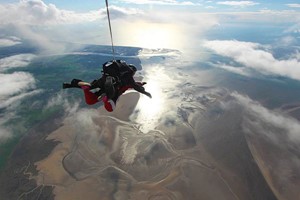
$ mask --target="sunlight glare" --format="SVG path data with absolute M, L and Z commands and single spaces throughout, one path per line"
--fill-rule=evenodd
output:
M 142 95 L 136 107 L 137 110 L 139 111 L 135 117 L 137 122 L 141 125 L 140 130 L 144 132 L 155 129 L 159 122 L 162 117 L 167 110 L 170 109 L 170 105 L 167 105 L 166 101 L 170 101 L 166 92 L 171 90 L 171 87 L 174 87 L 174 81 L 167 74 L 164 68 L 158 66 L 154 67 L 153 65 L 152 69 L 149 69 L 145 77 L 147 83 L 145 86 L 146 91 L 151 92 L 152 98 Z
M 137 25 L 137 27 L 138 27 L 132 36 L 133 43 L 137 44 L 140 47 L 148 48 L 152 49 L 159 48 L 175 48 L 178 42 L 178 32 L 177 28 L 173 25 L 164 25 L 156 23 L 148 23 L 142 22 Z
M 148 81 L 147 90 L 148 91 L 151 93 L 152 97 L 151 100 L 149 97 L 145 96 L 143 96 L 141 100 L 144 105 L 143 108 L 143 114 L 147 116 L 148 118 L 152 118 L 154 116 L 160 111 L 163 104 L 163 99 L 161 98 L 162 94 L 161 88 L 159 86 L 157 82 L 152 81 Z

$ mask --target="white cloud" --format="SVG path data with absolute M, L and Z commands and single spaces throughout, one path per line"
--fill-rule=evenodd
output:
M 6 70 L 6 69 L 18 67 L 24 67 L 28 65 L 31 61 L 31 60 L 35 58 L 36 56 L 32 54 L 18 54 L 20 55 L 16 55 L 8 57 L 7 57 L 0 59 L 0 73 L 2 70 L 2 72 Z
M 215 66 L 231 72 L 234 73 L 239 74 L 245 76 L 251 76 L 250 73 L 249 73 L 241 67 L 234 67 L 229 65 L 223 64 L 219 64 L 221 65 L 217 65 Z
M 33 44 L 36 45 L 39 50 L 43 53 L 48 53 L 53 54 L 53 53 L 57 54 L 62 53 L 66 50 L 66 46 L 64 42 L 60 42 L 63 41 L 67 42 L 70 37 L 66 36 L 66 38 L 62 38 L 61 35 L 63 34 L 63 30 L 60 30 L 60 26 L 55 28 L 57 30 L 53 31 L 50 27 L 44 28 L 39 29 L 38 27 L 34 26 L 29 26 L 22 24 L 16 24 L 15 27 L 18 34 L 22 35 L 22 37 L 28 40 Z
M 0 5 L 0 24 L 21 24 L 40 25 L 55 24 L 78 23 L 88 21 L 93 21 L 102 17 L 100 11 L 92 11 L 85 13 L 77 13 L 73 11 L 63 10 L 58 9 L 54 4 L 46 4 L 41 0 L 22 0 L 17 3 Z
M 300 126 L 299 122 L 295 119 L 291 117 L 283 115 L 278 112 L 273 111 L 269 110 L 258 103 L 250 99 L 249 97 L 243 96 L 237 93 L 232 93 L 232 95 L 238 102 L 241 105 L 246 109 L 247 114 L 249 114 L 253 117 L 248 117 L 244 115 L 244 120 L 247 120 L 246 123 L 254 128 L 254 127 L 258 130 L 260 134 L 263 134 L 273 141 L 280 143 L 280 135 L 276 132 L 269 129 L 272 127 L 276 128 L 279 130 L 285 130 L 282 132 L 286 133 L 290 141 L 296 142 L 300 142 Z M 247 133 L 251 134 L 251 131 Z
M 0 74 L 1 85 L 0 90 L 0 109 L 5 109 L 5 112 L 2 114 L 0 114 L 0 142 L 4 141 L 12 136 L 12 133 L 9 127 L 4 124 L 9 120 L 14 117 L 15 113 L 16 106 L 17 106 L 21 103 L 23 99 L 41 92 L 41 90 L 33 90 L 36 88 L 35 84 L 35 80 L 33 76 L 29 73 L 23 72 L 14 72 L 10 74 L 4 73 Z M 21 55 L 16 55 L 0 59 L 0 72 L 3 72 L 11 68 L 22 67 L 26 66 L 30 63 L 32 59 L 36 57 L 35 55 L 31 54 L 19 54 Z M 14 41 L 18 41 L 19 39 L 15 37 L 9 37 L 10 40 Z
M 24 89 L 24 91 L 23 91 L 11 96 L 6 95 L 4 96 L 3 97 L 1 93 L 0 100 L 0 109 L 5 109 L 5 112 L 1 113 L 0 114 L 0 142 L 4 142 L 8 139 L 12 137 L 13 135 L 12 127 L 11 126 L 7 126 L 6 123 L 13 118 L 17 117 L 15 113 L 16 113 L 17 106 L 19 106 L 22 101 L 22 99 L 35 95 L 41 92 L 42 92 L 42 90 L 38 90 L 28 91 L 28 89 Z M 3 92 L 1 89 L 0 88 L 0 92 Z M 3 75 L 0 75 L 1 79 Z M 13 85 L 17 85 L 15 84 L 13 83 Z M 3 93 L 8 93 L 4 91 L 5 92 Z
M 47 4 L 40 0 L 22 0 L 17 3 L 5 4 L 0 4 L 0 23 L 1 31 L 6 32 L 11 35 L 16 35 L 23 39 L 30 40 L 33 44 L 38 46 L 42 53 L 51 54 L 59 54 L 70 50 L 65 44 L 65 42 L 92 44 L 92 43 L 101 44 L 109 44 L 109 35 L 107 27 L 106 8 L 104 7 L 98 10 L 94 10 L 84 13 L 80 13 L 73 11 L 59 9 L 54 4 Z M 114 6 L 110 6 L 111 19 L 114 21 L 117 20 L 124 20 L 128 17 L 135 16 L 135 19 L 139 19 L 143 13 L 141 10 L 132 8 L 125 8 Z M 2 40 L 3 45 L 8 45 L 10 41 Z M 124 31 L 124 26 L 122 26 L 122 30 Z
M 15 72 L 11 74 L 0 74 L 1 85 L 0 90 L 0 109 L 5 109 L 5 112 L 2 114 L 0 114 L 0 142 L 4 141 L 9 138 L 14 134 L 11 132 L 10 128 L 5 125 L 7 121 L 14 117 L 16 108 L 22 101 L 23 99 L 37 94 L 43 91 L 41 90 L 35 90 L 35 79 L 31 74 L 23 72 Z
M 182 47 L 193 49 L 190 53 L 198 51 L 194 49 L 198 47 L 203 33 L 213 27 L 221 23 L 225 23 L 230 19 L 230 23 L 239 22 L 257 21 L 258 20 L 266 22 L 273 21 L 279 22 L 296 20 L 300 13 L 292 12 L 282 12 L 222 13 L 202 13 L 184 11 L 180 12 L 169 9 L 164 11 L 160 10 L 146 10 L 110 6 L 110 10 L 112 21 L 113 34 L 115 45 L 137 46 L 146 47 L 141 45 L 140 41 L 154 41 L 152 45 L 161 44 L 155 48 L 177 48 L 182 50 Z M 90 44 L 110 44 L 109 34 L 107 26 L 106 11 L 104 7 L 98 10 L 82 13 L 60 9 L 52 4 L 47 4 L 40 0 L 24 0 L 14 4 L 6 4 L 0 5 L 0 24 L 12 24 L 18 34 L 22 38 L 29 39 L 48 53 L 61 53 L 67 51 L 66 47 L 62 42 L 72 42 Z M 176 0 L 136 1 L 126 0 L 127 3 L 142 3 L 178 4 L 192 4 L 187 1 L 184 2 Z M 238 1 L 246 4 L 253 1 Z
M 12 4 L 8 4 L 0 5 L 0 24 L 5 25 L 3 24 L 34 25 L 39 25 L 37 26 L 46 25 L 74 24 L 78 24 L 86 22 L 92 22 L 97 20 L 106 18 L 106 8 L 102 8 L 98 10 L 92 10 L 88 12 L 83 13 L 79 13 L 74 11 L 59 9 L 53 4 L 46 4 L 41 0 L 21 0 L 20 2 Z M 110 6 L 110 11 L 112 18 L 123 17 L 138 14 L 142 13 L 140 10 L 132 8 L 125 8 L 114 6 Z
M 11 138 L 12 134 L 10 129 L 9 128 L 5 126 L 5 123 L 12 117 L 13 117 L 14 114 L 10 112 L 11 113 L 0 114 L 0 142 L 1 142 L 5 141 L 4 142 L 8 139 Z
M 284 46 L 289 47 L 287 46 L 292 46 L 297 43 L 297 39 L 295 37 L 288 35 L 283 37 L 277 40 L 279 41 L 275 44 L 279 46 Z
M 289 7 L 296 8 L 300 8 L 300 4 L 285 4 Z
M 294 24 L 284 31 L 284 33 L 290 33 L 299 34 L 300 32 L 300 23 L 298 22 L 295 24 Z M 300 18 L 300 17 L 298 18 L 299 20 Z
M 212 13 L 212 15 L 215 15 L 219 20 L 220 24 L 224 23 L 228 23 L 232 24 L 237 23 L 246 23 L 250 22 L 261 23 L 277 24 L 288 23 L 299 24 L 300 14 L 299 12 L 292 10 L 268 10 L 264 9 L 264 10 L 255 11 L 251 12 L 244 12 L 240 11 L 236 12 L 224 12 Z
M 116 19 L 121 18 L 119 19 L 124 19 L 124 17 L 131 16 L 140 16 L 144 14 L 144 12 L 142 10 L 133 8 L 126 8 L 115 6 L 111 5 L 113 6 L 109 6 L 109 11 L 111 18 L 112 19 Z M 105 9 L 103 10 L 102 11 L 103 15 L 106 16 L 106 9 Z
M 133 0 L 121 0 L 126 3 L 137 4 L 150 4 L 167 5 L 197 5 L 197 4 L 190 1 L 185 1 L 181 2 L 174 0 L 137 0 L 139 1 Z
M 0 123 L 0 142 L 6 141 L 7 139 L 11 138 L 12 135 L 11 134 L 10 130 L 9 130 L 6 128 L 2 126 L 1 125 L 3 124 Z
M 15 72 L 11 74 L 0 74 L 1 85 L 0 90 L 0 98 L 1 100 L 5 100 L 16 94 L 22 93 L 25 91 L 35 88 L 35 80 L 33 76 L 31 74 L 23 72 Z
M 21 43 L 20 39 L 16 37 L 7 37 L 9 38 L 4 38 L 0 39 L 0 47 L 4 47 L 13 46 Z
M 65 113 L 68 113 L 70 115 L 77 113 L 79 109 L 79 102 L 70 103 L 66 97 L 67 95 L 67 93 L 63 91 L 60 92 L 56 94 L 58 95 L 51 97 L 53 98 L 49 99 L 47 105 L 46 104 L 45 109 L 48 109 L 55 106 L 60 106 L 62 105 L 65 111 Z
M 32 91 L 24 91 L 21 93 L 16 94 L 15 96 L 7 97 L 6 99 L 2 98 L 0 99 L 1 101 L 0 105 L 0 109 L 5 108 L 10 110 L 14 109 L 20 104 L 22 99 L 33 96 L 42 92 L 44 91 L 42 90 L 34 90 Z
M 297 59 L 293 58 L 286 60 L 277 60 L 269 51 L 263 50 L 263 46 L 259 44 L 255 43 L 248 42 L 234 41 L 227 41 L 216 40 L 214 41 L 208 41 L 204 43 L 204 47 L 211 49 L 216 52 L 216 53 L 233 59 L 237 62 L 243 64 L 247 68 L 255 69 L 258 72 L 267 75 L 278 75 L 288 77 L 293 79 L 300 80 L 300 63 Z
M 291 55 L 291 58 L 294 58 L 298 60 L 299 62 L 300 60 L 300 53 L 298 49 L 294 54 Z
M 241 7 L 251 6 L 259 4 L 260 3 L 258 3 L 251 1 L 220 1 L 222 2 L 217 2 L 217 4 L 232 6 L 236 6 Z
M 156 11 L 150 11 L 139 17 L 131 17 L 130 20 L 117 20 L 113 22 L 114 40 L 116 44 L 124 46 L 135 46 L 147 48 L 166 48 L 177 49 L 185 53 L 189 50 L 192 51 L 187 53 L 191 55 L 196 52 L 194 48 L 198 48 L 203 34 L 212 27 L 218 25 L 218 19 L 215 15 L 194 13 L 188 13 L 184 12 L 180 13 L 169 11 L 164 12 Z
M 230 95 L 233 98 L 227 98 L 226 103 L 222 102 L 222 107 L 225 111 L 234 112 L 235 117 L 241 117 L 241 120 L 238 126 L 240 131 L 245 137 L 247 144 L 252 155 L 261 171 L 262 171 L 265 178 L 269 178 L 271 174 L 272 181 L 269 183 L 273 185 L 276 191 L 280 191 L 280 187 L 284 185 L 286 193 L 279 193 L 282 198 L 289 199 L 297 199 L 298 195 L 296 191 L 297 189 L 293 181 L 295 176 L 298 176 L 298 170 L 300 165 L 299 158 L 300 131 L 300 124 L 298 120 L 291 117 L 279 110 L 270 110 L 266 108 L 259 103 L 247 97 L 235 92 Z M 287 194 L 289 193 L 293 194 L 290 196 Z

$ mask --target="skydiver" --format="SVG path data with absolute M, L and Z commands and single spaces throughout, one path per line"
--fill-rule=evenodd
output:
M 118 61 L 111 61 L 102 65 L 104 66 L 108 65 L 107 63 L 122 65 L 123 69 L 122 73 L 117 73 L 118 75 L 111 76 L 110 74 L 104 73 L 102 75 L 99 79 L 95 80 L 90 83 L 82 81 L 78 79 L 74 79 L 69 83 L 63 83 L 63 89 L 70 88 L 80 88 L 84 90 L 85 100 L 88 105 L 92 105 L 100 101 L 103 101 L 105 109 L 110 112 L 111 112 L 115 109 L 117 100 L 125 91 L 129 89 L 133 89 L 143 94 L 144 94 L 150 98 L 152 98 L 151 94 L 145 91 L 144 84 L 145 86 L 146 82 L 136 82 L 133 78 L 137 70 L 135 66 L 131 64 L 127 65 L 124 61 L 116 60 Z M 100 90 L 96 92 L 92 92 L 92 90 L 97 88 Z

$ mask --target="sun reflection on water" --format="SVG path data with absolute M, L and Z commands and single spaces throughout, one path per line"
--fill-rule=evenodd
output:
M 175 90 L 171 88 L 174 87 L 175 80 L 174 80 L 168 75 L 163 67 L 158 66 L 154 66 L 148 70 L 145 76 L 147 83 L 145 86 L 146 91 L 151 93 L 152 97 L 151 99 L 144 95 L 142 95 L 136 107 L 136 111 L 139 111 L 131 117 L 135 117 L 135 121 L 141 125 L 140 128 L 141 131 L 146 132 L 156 128 L 164 114 L 171 106 L 170 101 L 168 98 L 170 91 Z
M 161 98 L 162 94 L 161 88 L 157 82 L 152 81 L 148 81 L 147 90 L 148 91 L 152 94 L 152 98 L 151 99 L 145 96 L 142 97 L 141 102 L 143 109 L 142 111 L 144 115 L 148 116 L 148 118 L 152 118 L 158 113 L 159 113 L 162 108 L 163 102 L 164 104 L 164 99 Z

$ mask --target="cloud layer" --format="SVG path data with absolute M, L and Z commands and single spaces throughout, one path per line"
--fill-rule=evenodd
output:
M 231 6 L 235 6 L 242 7 L 251 6 L 259 4 L 259 3 L 251 1 L 221 1 L 216 3 L 218 4 Z
M 32 54 L 18 54 L 20 55 L 16 55 L 8 57 L 7 57 L 0 59 L 0 72 L 2 72 L 10 68 L 23 67 L 27 66 L 33 58 L 37 57 L 36 56 Z
M 289 141 L 299 143 L 300 141 L 300 136 L 299 129 L 300 131 L 300 126 L 299 122 L 295 119 L 279 113 L 274 111 L 269 110 L 257 102 L 253 101 L 249 97 L 236 93 L 232 93 L 232 95 L 243 108 L 245 108 L 247 114 L 249 114 L 253 117 L 251 117 L 244 115 L 245 124 L 244 128 L 250 125 L 256 128 L 256 129 L 259 134 L 263 134 L 274 142 L 280 144 L 280 136 L 279 132 L 277 132 L 270 130 L 266 130 L 270 127 L 274 127 L 278 129 L 284 130 L 283 132 L 287 134 Z M 250 134 L 252 132 L 246 132 Z
M 18 3 L 14 4 L 8 4 L 0 5 L 0 24 L 26 24 L 33 25 L 58 24 L 75 23 L 79 23 L 85 21 L 93 21 L 101 17 L 100 12 L 98 11 L 91 11 L 87 13 L 77 13 L 73 11 L 61 10 L 57 8 L 54 4 L 48 4 L 50 5 L 45 4 L 42 0 L 22 0 Z
M 181 5 L 195 5 L 197 4 L 190 1 L 182 1 L 184 2 L 173 0 L 141 0 L 137 1 L 133 0 L 122 0 L 122 2 L 134 4 L 149 4 L 166 5 L 176 5 L 174 6 Z
M 102 8 L 97 10 L 92 10 L 88 12 L 79 13 L 74 11 L 59 9 L 53 4 L 47 4 L 40 0 L 23 0 L 19 2 L 12 4 L 0 4 L 0 25 L 9 24 L 15 24 L 38 25 L 38 26 L 45 25 L 49 25 L 72 24 L 78 24 L 86 22 L 92 22 L 97 20 L 106 18 L 106 8 Z M 112 18 L 121 18 L 132 15 L 140 14 L 142 12 L 140 10 L 133 8 L 125 8 L 114 6 L 110 6 L 110 11 Z
M 8 69 L 27 66 L 35 56 L 36 55 L 30 54 L 20 54 L 13 56 L 7 57 L 0 59 L 0 72 L 3 72 L 0 74 L 0 78 L 2 82 L 2 86 L 0 89 L 0 100 L 1 98 L 0 108 L 4 108 L 8 106 L 12 103 L 19 98 L 11 98 L 16 95 L 20 95 L 21 93 L 25 93 L 30 90 L 35 88 L 35 81 L 34 77 L 30 74 L 26 72 L 14 72 L 10 74 L 4 72 Z
M 257 12 L 219 13 L 207 13 L 195 10 L 192 12 L 186 9 L 184 10 L 185 5 L 201 5 L 193 1 L 161 0 L 149 0 L 137 1 L 126 0 L 117 2 L 110 6 L 110 10 L 115 44 L 123 46 L 138 46 L 145 47 L 144 41 L 155 41 L 151 47 L 156 45 L 156 48 L 180 48 L 184 46 L 191 49 L 198 48 L 201 40 L 205 32 L 223 23 L 241 23 L 258 21 L 271 22 L 283 22 L 297 20 L 298 12 L 288 11 L 276 11 L 266 10 Z M 67 51 L 61 42 L 70 42 L 94 44 L 110 44 L 105 7 L 81 13 L 69 10 L 60 9 L 55 4 L 47 4 L 41 0 L 22 0 L 17 3 L 5 4 L 0 4 L 0 24 L 4 30 L 12 30 L 8 25 L 13 26 L 17 32 L 16 36 L 28 39 L 37 44 L 44 49 L 49 49 L 51 53 L 56 52 L 62 52 Z M 164 6 L 151 9 L 139 5 L 138 8 L 130 8 L 127 4 L 144 4 L 175 5 L 170 9 L 164 10 Z M 237 6 L 250 6 L 256 3 L 252 1 L 219 1 L 214 4 L 224 4 L 228 5 L 233 4 Z M 4 39 L 0 44 L 9 45 L 10 41 Z M 208 3 L 213 6 L 213 1 Z M 126 3 L 126 7 L 120 7 Z M 199 6 L 197 8 L 203 8 L 205 7 Z
M 206 41 L 204 44 L 205 47 L 212 50 L 218 54 L 223 56 L 228 57 L 241 64 L 241 69 L 246 71 L 249 69 L 255 70 L 262 74 L 268 75 L 283 76 L 298 80 L 300 80 L 300 62 L 296 58 L 292 58 L 284 60 L 278 60 L 268 51 L 261 45 L 257 43 L 236 41 L 237 40 L 224 40 L 226 41 L 218 40 L 212 41 Z
M 4 47 L 13 46 L 17 44 L 20 44 L 21 42 L 19 38 L 15 37 L 10 37 L 6 38 L 0 38 L 0 47 Z
M 5 126 L 5 123 L 15 116 L 16 108 L 22 101 L 25 98 L 36 94 L 41 92 L 41 90 L 35 90 L 36 87 L 35 82 L 35 78 L 30 73 L 19 71 L 15 71 L 11 73 L 7 73 L 7 69 L 20 68 L 27 66 L 36 56 L 32 54 L 20 54 L 0 59 L 0 78 L 1 82 L 0 93 L 0 109 L 4 112 L 0 114 L 1 119 L 0 122 L 0 142 L 12 136 L 11 131 L 9 127 Z
M 293 3 L 295 4 L 287 4 L 287 6 L 294 8 L 300 8 L 300 4 Z

